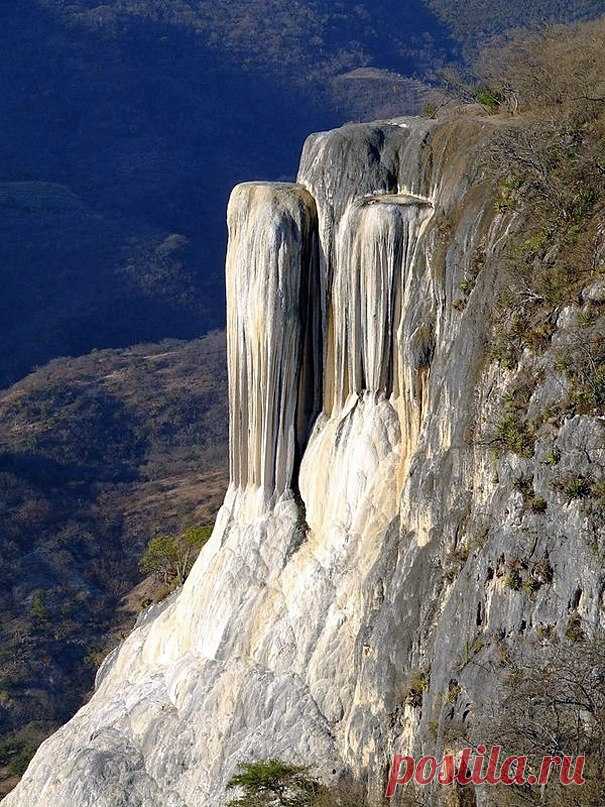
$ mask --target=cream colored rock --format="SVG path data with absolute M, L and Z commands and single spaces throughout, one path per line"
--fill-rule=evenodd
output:
M 319 295 L 318 268 L 317 217 L 314 200 L 300 185 L 250 183 L 236 187 L 232 195 L 228 210 L 229 240 L 227 267 L 228 352 L 230 401 L 230 458 L 231 480 L 236 487 L 260 487 L 269 498 L 290 488 L 296 459 L 300 457 L 316 402 L 316 385 L 318 381 L 318 344 L 310 308 Z
M 371 796 L 380 796 L 392 752 L 441 752 L 448 722 L 465 719 L 493 696 L 482 665 L 466 664 L 463 657 L 479 634 L 486 649 L 493 634 L 523 641 L 538 624 L 552 622 L 562 631 L 568 602 L 580 586 L 582 615 L 597 622 L 601 587 L 580 512 L 555 500 L 549 466 L 538 458 L 549 449 L 539 445 L 535 460 L 503 457 L 494 469 L 491 451 L 477 436 L 497 412 L 508 377 L 485 363 L 489 316 L 498 288 L 494 260 L 507 222 L 493 214 L 489 190 L 477 172 L 478 154 L 492 124 L 488 120 L 402 120 L 354 126 L 310 137 L 304 149 L 298 185 L 252 183 L 235 189 L 229 208 L 230 239 L 227 272 L 232 481 L 213 533 L 182 590 L 165 605 L 151 609 L 120 648 L 103 664 L 92 701 L 42 746 L 5 807 L 221 807 L 226 803 L 225 786 L 240 760 L 278 757 L 309 765 L 327 782 L 346 775 L 365 779 Z M 520 510 L 512 484 L 519 473 L 534 474 L 537 491 L 550 501 L 532 551 L 549 554 L 557 570 L 554 585 L 532 600 L 501 587 L 494 571 L 501 557 L 524 551 L 536 515 Z M 557 435 L 563 466 L 582 470 L 598 447 L 598 434 L 590 418 L 575 418 Z M 405 682 L 412 672 L 431 668 L 430 682 L 420 710 L 405 703 Z M 472 275 L 475 283 L 462 311 L 458 304 L 461 282 Z M 475 547 L 453 576 L 449 565 L 466 545 Z M 462 691 L 454 704 L 446 702 L 443 695 L 454 677 Z

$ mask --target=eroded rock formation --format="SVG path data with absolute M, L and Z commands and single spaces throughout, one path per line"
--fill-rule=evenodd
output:
M 41 748 L 6 807 L 218 807 L 225 803 L 224 787 L 239 760 L 275 756 L 307 763 L 328 780 L 344 775 L 363 778 L 371 794 L 381 793 L 391 753 L 443 748 L 443 725 L 464 718 L 491 696 L 480 666 L 468 664 L 468 653 L 489 653 L 491 635 L 523 638 L 547 620 L 562 629 L 567 614 L 561 602 L 580 585 L 586 615 L 596 608 L 598 582 L 583 542 L 581 517 L 556 500 L 532 547 L 536 557 L 548 547 L 557 583 L 532 601 L 506 589 L 494 570 L 534 525 L 509 483 L 525 461 L 547 485 L 539 451 L 531 461 L 505 456 L 496 463 L 479 436 L 507 381 L 485 362 L 486 336 L 497 285 L 494 260 L 505 220 L 493 211 L 492 190 L 481 178 L 478 155 L 493 123 L 486 119 L 437 122 L 403 119 L 379 124 L 357 125 L 312 136 L 305 146 L 297 185 L 248 184 L 235 189 L 229 209 L 228 301 L 231 428 L 231 485 L 212 537 L 179 595 L 144 615 L 137 629 L 102 666 L 93 700 Z M 405 698 L 405 680 L 412 672 L 430 669 L 421 709 Z M 457 686 L 455 703 L 443 701 L 453 677 Z M 559 439 L 569 441 L 582 424 L 572 423 Z M 461 283 L 470 276 L 474 282 L 461 302 Z M 553 538 L 565 523 L 567 546 Z M 452 555 L 463 558 L 453 574 L 449 567 Z M 566 560 L 575 552 L 576 573 Z
M 317 215 L 314 200 L 301 185 L 251 183 L 238 186 L 233 192 L 228 211 L 229 245 L 227 260 L 227 289 L 230 410 L 230 463 L 231 483 L 237 488 L 260 488 L 270 500 L 291 489 L 296 461 L 300 457 L 319 398 L 320 366 L 318 331 L 319 318 L 313 314 L 319 293 L 318 268 Z

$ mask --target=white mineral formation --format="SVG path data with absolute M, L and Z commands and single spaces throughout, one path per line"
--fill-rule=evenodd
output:
M 317 333 L 313 333 L 310 307 L 318 296 L 318 269 L 317 218 L 314 200 L 303 187 L 283 184 L 243 184 L 234 190 L 229 207 L 229 246 L 227 260 L 228 353 L 230 396 L 230 462 L 231 482 L 235 487 L 260 489 L 270 498 L 279 496 L 291 488 L 296 459 L 300 456 L 317 399 L 315 369 L 319 359 Z
M 166 603 L 148 610 L 130 637 L 103 663 L 92 700 L 40 748 L 18 788 L 3 802 L 8 807 L 221 807 L 226 804 L 225 785 L 241 760 L 277 757 L 309 765 L 328 782 L 347 775 L 364 781 L 371 796 L 381 793 L 392 752 L 439 750 L 443 734 L 427 728 L 463 719 L 490 694 L 479 666 L 464 664 L 464 652 L 478 635 L 516 635 L 542 620 L 556 622 L 564 617 L 547 595 L 530 603 L 499 585 L 493 569 L 527 525 L 511 500 L 510 465 L 503 459 L 495 476 L 490 452 L 473 436 L 502 379 L 485 369 L 485 336 L 496 281 L 491 260 L 503 226 L 476 165 L 490 121 L 403 120 L 357 125 L 312 136 L 305 146 L 297 184 L 246 184 L 235 189 L 230 203 L 227 271 L 231 444 L 231 484 L 213 534 L 182 590 Z M 557 585 L 563 599 L 579 574 L 583 591 L 597 591 L 590 561 L 579 540 L 572 544 L 577 564 L 562 563 Z M 580 517 L 552 506 L 552 527 L 541 531 L 533 548 L 565 529 L 567 554 Z M 445 574 L 449 556 L 474 533 L 482 534 L 481 554 L 468 553 L 456 575 Z M 411 673 L 431 670 L 421 709 L 405 701 L 405 682 Z M 454 677 L 461 693 L 454 705 L 442 697 Z M 469 276 L 474 280 L 464 300 L 460 285 Z M 582 608 L 599 608 L 587 593 Z M 551 562 L 558 564 L 557 547 L 550 547 Z

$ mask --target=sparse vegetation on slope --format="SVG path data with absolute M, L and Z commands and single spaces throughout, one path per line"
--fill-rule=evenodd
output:
M 496 703 L 477 728 L 477 739 L 488 747 L 493 743 L 503 747 L 503 754 L 526 754 L 529 759 L 528 773 L 532 770 L 536 775 L 544 756 L 586 756 L 585 785 L 564 787 L 559 783 L 557 768 L 546 788 L 533 788 L 514 786 L 498 788 L 496 799 L 501 807 L 527 807 L 534 804 L 552 807 L 597 807 L 605 800 L 605 736 L 603 719 L 605 715 L 605 647 L 602 636 L 587 640 L 584 634 L 581 653 L 574 647 L 577 631 L 582 629 L 579 619 L 579 626 L 561 645 L 546 647 L 529 657 L 514 653 L 507 654 L 505 674 Z
M 482 53 L 474 66 L 472 82 L 489 86 L 501 100 L 501 112 L 511 117 L 503 120 L 492 139 L 485 169 L 499 190 L 498 211 L 510 224 L 500 266 L 501 290 L 491 351 L 492 356 L 509 369 L 515 368 L 524 348 L 538 354 L 549 347 L 562 307 L 582 303 L 581 295 L 589 286 L 603 281 L 605 270 L 603 219 L 605 203 L 605 20 L 568 27 L 551 27 L 541 34 L 518 33 Z M 599 404 L 600 305 L 597 288 L 579 315 L 586 333 L 575 341 L 576 361 L 583 354 L 577 374 L 572 369 L 573 340 L 567 338 L 561 348 L 560 363 L 567 362 L 567 372 L 588 403 Z M 593 381 L 586 384 L 587 369 Z
M 350 782 L 343 782 L 329 786 L 322 785 L 307 767 L 290 764 L 278 759 L 269 759 L 243 763 L 239 767 L 239 772 L 234 775 L 228 785 L 228 789 L 237 791 L 241 794 L 229 802 L 229 807 L 370 807 L 364 796 L 363 788 Z M 404 801 L 401 807 L 408 807 L 408 802 Z
M 295 4 L 282 0 L 191 0 L 167 4 L 162 0 L 111 0 L 102 6 L 92 6 L 84 0 L 40 0 L 49 8 L 61 11 L 69 20 L 119 36 L 133 20 L 190 30 L 198 37 L 200 45 L 216 52 L 229 62 L 245 69 L 269 71 L 281 78 L 307 84 L 317 81 L 322 82 L 350 69 L 367 66 L 380 54 L 381 66 L 418 70 L 417 59 L 426 60 L 435 55 L 429 32 L 443 40 L 445 32 L 421 0 L 411 0 L 405 4 L 386 0 L 378 5 L 362 0 L 354 5 L 341 1 L 309 0 Z
M 143 574 L 155 577 L 163 586 L 162 595 L 167 595 L 184 583 L 199 553 L 212 534 L 212 526 L 192 526 L 175 535 L 165 534 L 156 535 L 150 540 L 140 561 L 139 566 Z
M 191 343 L 168 342 L 120 351 L 100 351 L 74 360 L 56 360 L 0 395 L 0 491 L 2 558 L 0 562 L 0 792 L 11 784 L 41 740 L 75 712 L 91 688 L 95 673 L 106 652 L 130 629 L 139 609 L 182 581 L 207 535 L 226 488 L 227 429 L 225 347 L 222 333 Z M 155 535 L 184 531 L 185 552 L 176 552 L 173 566 L 144 567 L 144 575 L 157 572 L 161 580 L 143 579 L 137 565 L 148 541 Z
M 519 0 L 465 0 L 463 14 L 460 5 L 456 0 L 427 0 L 427 5 L 439 15 L 449 26 L 454 34 L 473 52 L 482 48 L 490 38 L 507 30 L 529 27 L 559 22 L 570 22 L 594 18 L 603 13 L 601 0 L 534 0 L 530 3 Z

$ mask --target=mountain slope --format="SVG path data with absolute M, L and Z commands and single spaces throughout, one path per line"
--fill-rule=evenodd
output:
M 224 213 L 229 191 L 236 182 L 261 176 L 292 178 L 304 136 L 310 130 L 335 125 L 344 117 L 367 114 L 367 101 L 359 111 L 351 93 L 332 95 L 331 81 L 343 71 L 369 63 L 398 69 L 431 59 L 435 47 L 423 34 L 434 32 L 439 49 L 447 41 L 440 26 L 416 2 L 411 10 L 394 3 L 376 13 L 373 6 L 307 2 L 293 9 L 290 3 L 187 3 L 141 2 L 57 2 L 29 0 L 0 7 L 0 47 L 5 56 L 0 83 L 0 110 L 5 132 L 0 152 L 0 248 L 5 281 L 1 305 L 0 387 L 16 380 L 35 367 L 59 355 L 81 355 L 93 348 L 122 347 L 141 341 L 168 338 L 191 339 L 224 324 Z M 157 256 L 167 238 L 177 235 L 183 243 L 175 255 Z M 408 96 L 391 91 L 391 101 L 405 103 Z
M 78 359 L 54 361 L 0 395 L 0 493 L 2 558 L 0 564 L 1 643 L 0 672 L 0 788 L 10 785 L 41 739 L 72 715 L 89 692 L 100 657 L 130 630 L 143 600 L 153 595 L 153 585 L 130 591 L 142 578 L 137 566 L 145 544 L 155 534 L 179 530 L 188 524 L 211 524 L 225 492 L 226 424 L 224 337 L 219 333 L 191 343 L 168 342 L 120 351 L 100 351 Z
M 459 39 L 472 51 L 476 51 L 483 47 L 494 35 L 500 34 L 508 30 L 543 25 L 551 23 L 563 23 L 594 19 L 603 13 L 603 4 L 598 0 L 535 0 L 531 4 L 520 0 L 509 0 L 505 3 L 495 0 L 466 0 L 463 14 L 460 13 L 460 5 L 454 0 L 427 0 L 427 6 L 435 12 L 447 25 L 454 36 Z

